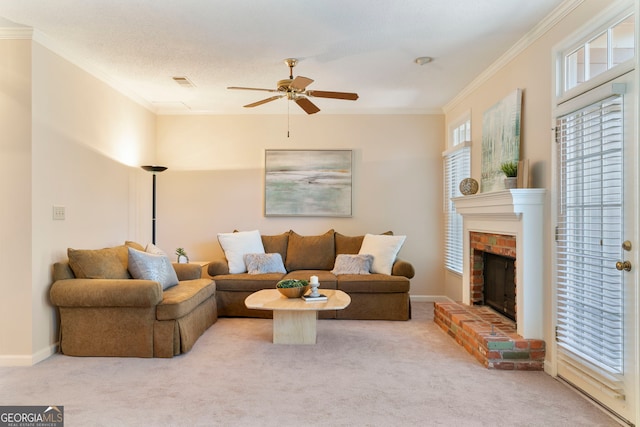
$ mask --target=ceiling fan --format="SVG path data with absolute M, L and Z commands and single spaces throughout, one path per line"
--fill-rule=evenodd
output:
M 288 100 L 293 100 L 308 114 L 313 114 L 321 111 L 308 97 L 328 98 L 348 100 L 358 100 L 358 93 L 353 93 L 328 91 L 308 90 L 305 88 L 315 80 L 309 78 L 300 76 L 293 77 L 293 69 L 296 65 L 298 60 L 294 58 L 288 58 L 283 61 L 289 68 L 289 78 L 278 81 L 276 89 L 272 89 L 241 87 L 230 86 L 226 89 L 243 90 L 249 90 L 270 92 L 279 94 L 250 104 L 244 105 L 244 107 L 249 108 L 258 106 L 284 97 L 286 96 Z

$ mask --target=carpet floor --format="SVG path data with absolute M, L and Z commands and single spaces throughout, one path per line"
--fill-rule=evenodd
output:
M 79 358 L 56 354 L 33 367 L 0 367 L 0 405 L 64 405 L 65 426 L 454 426 L 618 426 L 614 420 L 570 388 L 542 372 L 499 371 L 486 369 L 434 324 L 432 303 L 413 303 L 413 319 L 407 322 L 328 320 L 318 321 L 318 344 L 305 346 L 275 345 L 271 343 L 271 319 L 220 318 L 199 340 L 189 353 L 170 359 L 108 358 Z

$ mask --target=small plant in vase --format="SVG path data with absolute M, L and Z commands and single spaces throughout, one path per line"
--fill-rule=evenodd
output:
M 518 162 L 514 161 L 509 161 L 501 164 L 500 169 L 504 173 L 506 177 L 504 181 L 505 183 L 505 189 L 511 189 L 517 187 L 517 176 Z
M 175 253 L 178 255 L 178 263 L 188 263 L 189 261 L 189 259 L 186 252 L 184 248 L 177 248 Z

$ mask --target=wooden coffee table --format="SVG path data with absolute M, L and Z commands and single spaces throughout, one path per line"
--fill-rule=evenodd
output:
M 328 297 L 327 301 L 321 302 L 307 302 L 301 298 L 288 298 L 284 296 L 276 289 L 265 289 L 252 294 L 245 299 L 245 305 L 250 309 L 273 310 L 273 343 L 282 344 L 315 344 L 317 333 L 317 319 L 319 311 L 343 309 L 349 305 L 351 301 L 350 297 L 342 291 L 338 290 L 321 289 L 320 292 Z

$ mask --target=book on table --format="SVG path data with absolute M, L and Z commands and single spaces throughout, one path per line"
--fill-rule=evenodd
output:
M 301 297 L 307 302 L 323 302 L 328 300 L 327 296 L 322 294 L 320 294 L 317 296 L 305 295 Z

